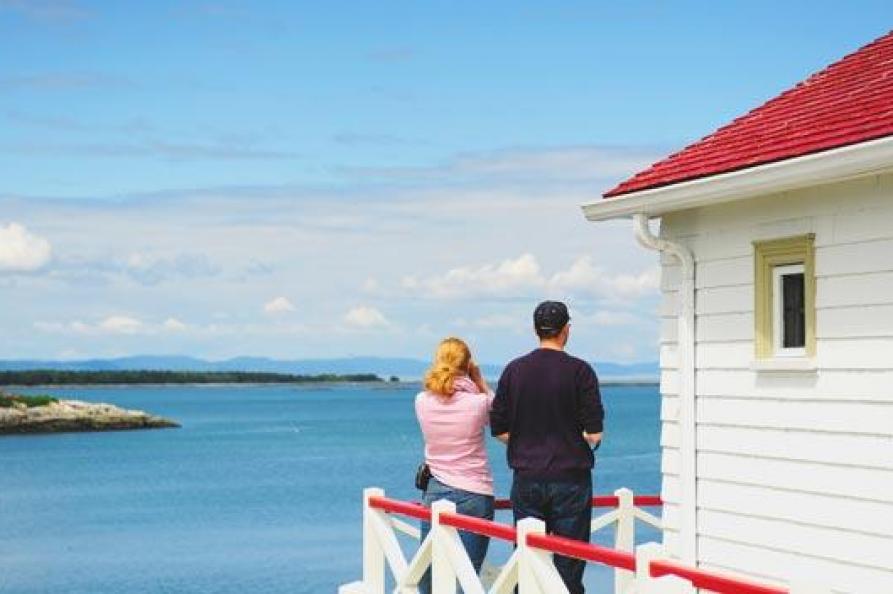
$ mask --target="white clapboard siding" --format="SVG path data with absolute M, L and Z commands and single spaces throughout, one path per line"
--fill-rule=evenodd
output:
M 777 398 L 788 400 L 840 400 L 875 401 L 893 403 L 893 370 L 885 369 L 856 371 L 846 370 L 823 370 L 819 373 L 756 373 L 749 369 L 725 370 L 702 369 L 697 371 L 697 386 L 699 397 L 734 395 L 738 397 Z M 675 371 L 668 371 L 662 380 L 669 386 L 676 381 Z
M 890 552 L 893 548 L 893 539 L 885 537 L 791 522 L 753 517 L 735 513 L 699 510 L 698 515 L 699 534 L 710 537 L 727 538 L 731 535 L 740 541 L 760 546 L 785 550 L 795 550 L 804 555 L 841 561 L 856 565 L 883 570 L 890 568 Z
M 666 215 L 661 223 L 661 234 L 691 248 L 696 259 L 695 298 L 698 542 L 698 562 L 705 567 L 736 571 L 782 584 L 795 577 L 828 584 L 835 592 L 893 593 L 893 177 L 892 173 Z M 816 352 L 812 371 L 757 371 L 754 367 L 753 242 L 806 234 L 816 234 Z M 666 502 L 664 544 L 678 555 L 681 472 L 677 312 L 682 273 L 676 259 L 663 256 L 660 315 L 662 494 Z
M 850 307 L 838 307 L 826 309 L 818 309 L 816 313 L 817 323 L 817 337 L 820 341 L 825 339 L 882 338 L 893 337 L 893 302 L 881 305 L 866 305 Z
M 836 501 L 843 502 L 849 499 L 882 502 L 890 504 L 893 491 L 893 469 L 887 470 L 859 467 L 850 465 L 807 462 L 800 460 L 761 458 L 743 455 L 702 451 L 697 455 L 698 475 L 704 480 L 721 481 L 743 485 L 754 485 L 775 489 L 837 497 Z M 676 451 L 667 449 L 664 456 Z M 893 522 L 893 513 L 889 519 Z
M 886 594 L 893 591 L 893 571 L 886 571 L 849 564 L 836 559 L 817 558 L 800 554 L 797 550 L 781 550 L 777 547 L 764 547 L 732 540 L 728 538 L 701 537 L 698 541 L 698 551 L 704 567 L 735 570 L 745 575 L 750 575 L 757 579 L 776 578 L 785 582 L 798 580 L 827 585 L 834 593 L 861 594 Z
M 696 331 L 696 338 L 699 343 L 708 342 L 740 341 L 744 340 L 752 341 L 754 336 L 754 317 L 752 311 L 742 313 L 730 313 L 711 315 L 702 315 L 697 318 Z
M 697 289 L 711 288 L 749 284 L 753 282 L 753 258 L 746 255 L 707 261 L 699 261 L 697 265 L 696 284 Z M 661 290 L 678 290 L 681 283 L 681 266 L 674 262 L 663 267 L 660 286 Z
M 664 394 L 662 399 L 661 406 L 660 417 L 662 421 L 679 422 L 679 411 L 680 401 L 678 397 Z
M 662 501 L 678 505 L 681 501 L 681 488 L 678 476 L 667 475 L 663 477 L 661 493 Z
M 662 344 L 660 348 L 659 364 L 661 369 L 676 369 L 678 365 L 678 356 L 676 344 Z
M 890 436 L 847 434 L 760 428 L 699 425 L 697 431 L 697 441 L 699 451 L 748 455 L 755 457 L 858 466 L 866 468 L 893 469 L 893 440 Z M 675 439 L 679 438 L 677 429 Z
M 893 439 L 893 406 L 879 402 L 857 402 L 765 400 L 751 398 L 703 397 L 697 401 L 697 421 L 699 425 L 719 425 L 740 427 L 823 432 L 833 432 L 851 434 L 883 435 Z M 889 453 L 893 460 L 893 448 Z
M 754 307 L 754 299 L 752 285 L 739 285 L 737 286 L 700 289 L 696 293 L 696 315 L 702 315 L 728 313 L 741 313 L 752 312 Z
M 669 551 L 678 551 L 680 546 L 679 532 L 677 528 L 673 528 L 665 526 L 663 530 L 663 543 L 665 548 Z
M 893 251 L 893 238 L 887 239 L 818 247 L 816 249 L 816 276 L 847 275 L 893 271 L 893 260 L 890 256 Z
M 883 338 L 860 338 L 817 341 L 817 364 L 823 369 L 850 369 L 854 370 L 867 369 L 890 369 L 893 365 L 893 337 L 885 337 Z M 890 385 L 885 389 L 893 389 Z
M 668 396 L 678 395 L 679 389 L 679 384 L 678 386 L 679 378 L 678 371 L 675 369 L 667 369 L 660 372 L 660 390 L 663 395 Z
M 677 422 L 662 422 L 661 441 L 661 446 L 665 448 L 679 448 L 680 442 L 680 429 Z
M 678 315 L 679 309 L 678 295 L 677 292 L 666 291 L 662 293 L 662 297 L 658 312 L 661 317 L 674 318 Z
M 663 317 L 659 319 L 660 341 L 661 344 L 667 344 L 676 343 L 678 338 L 678 322 L 676 316 L 672 317 Z
M 821 494 L 801 492 L 751 485 L 699 479 L 697 497 L 699 509 L 715 511 L 767 519 L 786 521 L 800 524 L 868 534 L 893 539 L 893 503 L 844 498 Z M 771 507 L 764 504 L 767 500 L 772 502 Z
M 746 369 L 750 367 L 754 357 L 754 346 L 752 341 L 746 340 L 703 343 L 697 345 L 696 354 L 697 365 L 699 369 Z
M 821 276 L 816 278 L 816 305 L 818 309 L 840 307 L 874 305 L 887 305 L 893 303 L 893 272 L 874 272 L 859 274 L 845 274 L 833 276 Z

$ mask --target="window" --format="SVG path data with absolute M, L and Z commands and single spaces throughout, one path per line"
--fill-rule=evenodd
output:
M 755 351 L 758 359 L 793 357 L 812 357 L 815 352 L 815 324 L 814 235 L 801 236 L 769 241 L 755 242 Z

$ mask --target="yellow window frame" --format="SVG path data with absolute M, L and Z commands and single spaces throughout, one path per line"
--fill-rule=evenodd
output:
M 753 242 L 754 249 L 755 297 L 755 356 L 759 359 L 767 359 L 776 356 L 773 318 L 774 286 L 772 275 L 774 267 L 797 264 L 802 264 L 804 268 L 805 352 L 807 357 L 814 357 L 816 344 L 815 333 L 816 322 L 815 307 L 815 297 L 816 287 L 815 276 L 814 233 L 798 236 L 771 240 Z

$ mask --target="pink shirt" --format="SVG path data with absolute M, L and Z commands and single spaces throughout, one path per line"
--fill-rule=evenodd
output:
M 415 409 L 425 441 L 425 460 L 435 478 L 448 486 L 475 493 L 493 495 L 493 480 L 485 450 L 484 431 L 489 419 L 489 411 L 494 397 L 493 393 L 482 394 L 468 377 L 460 377 L 455 384 L 456 392 L 448 398 L 425 392 L 418 393 L 415 402 Z

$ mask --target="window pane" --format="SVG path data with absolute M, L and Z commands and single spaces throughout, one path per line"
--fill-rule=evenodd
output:
M 782 276 L 783 310 L 783 334 L 782 347 L 787 348 L 799 348 L 805 346 L 805 319 L 804 276 L 803 272 L 795 274 L 786 274 Z

